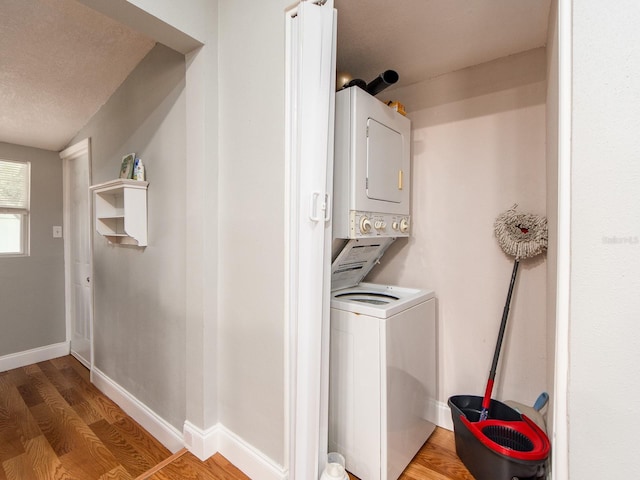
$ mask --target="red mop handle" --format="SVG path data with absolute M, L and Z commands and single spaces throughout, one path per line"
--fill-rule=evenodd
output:
M 490 405 L 491 398 L 494 381 L 493 379 L 489 379 L 486 388 L 482 404 L 482 410 L 488 412 Z

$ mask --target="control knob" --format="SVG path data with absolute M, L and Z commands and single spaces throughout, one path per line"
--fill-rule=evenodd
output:
M 375 220 L 374 227 L 378 230 L 385 230 L 386 228 L 386 224 L 384 221 L 378 220 L 376 222 Z
M 402 218 L 400 224 L 400 230 L 402 233 L 406 233 L 409 229 L 409 219 L 407 218 Z
M 363 216 L 360 221 L 360 229 L 361 233 L 366 234 L 370 232 L 372 227 L 371 221 L 365 216 Z

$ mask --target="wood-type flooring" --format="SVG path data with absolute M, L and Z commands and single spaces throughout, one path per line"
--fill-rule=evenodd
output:
M 474 478 L 469 472 L 455 453 L 455 442 L 453 432 L 438 427 L 414 458 L 401 475 L 398 480 L 474 480 Z M 350 474 L 350 480 L 359 480 L 358 477 Z
M 72 355 L 0 373 L 0 480 L 221 480 L 251 480 L 219 453 L 203 462 L 185 450 L 173 454 L 90 383 L 88 371 Z M 434 433 L 398 480 L 474 480 L 455 454 L 453 432 L 437 428 Z
M 88 370 L 70 355 L 60 358 L 0 373 L 0 480 L 154 480 L 195 479 L 248 480 L 246 476 L 218 453 L 203 463 L 187 451 L 157 472 L 153 469 L 173 454 L 90 383 Z

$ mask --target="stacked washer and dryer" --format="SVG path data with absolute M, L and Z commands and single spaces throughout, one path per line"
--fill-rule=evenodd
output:
M 410 121 L 359 87 L 354 86 L 337 92 L 334 173 L 333 238 L 343 240 L 344 245 L 332 263 L 329 429 L 329 450 L 339 452 L 345 457 L 347 470 L 363 480 L 396 480 L 436 427 L 436 328 L 434 292 L 410 288 L 361 282 L 396 238 L 409 236 L 411 232 L 410 201 Z

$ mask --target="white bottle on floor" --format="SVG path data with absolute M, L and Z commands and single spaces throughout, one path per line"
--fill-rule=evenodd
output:
M 345 461 L 344 457 L 340 454 L 335 452 L 328 453 L 327 464 L 319 480 L 349 480 L 348 474 L 345 469 Z

